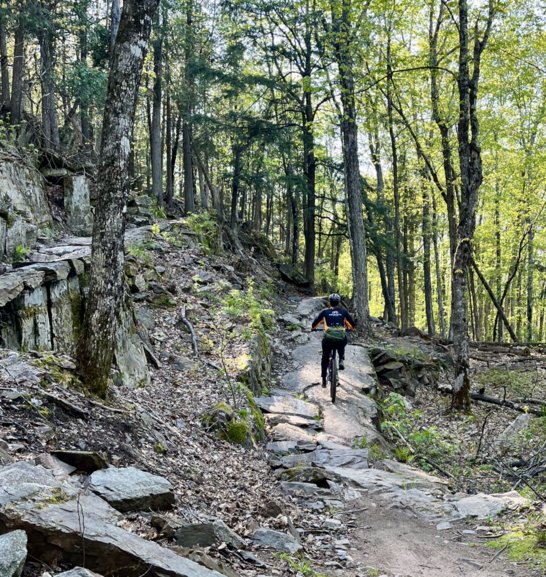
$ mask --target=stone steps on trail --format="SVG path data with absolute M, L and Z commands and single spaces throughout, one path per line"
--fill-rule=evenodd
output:
M 264 411 L 271 413 L 275 413 L 313 419 L 320 417 L 319 407 L 315 404 L 298 399 L 294 397 L 286 396 L 271 396 L 267 397 L 260 397 L 256 398 L 257 405 Z

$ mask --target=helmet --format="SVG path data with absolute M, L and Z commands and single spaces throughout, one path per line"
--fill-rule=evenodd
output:
M 340 304 L 341 300 L 340 294 L 334 293 L 329 296 L 329 302 L 331 306 L 335 306 Z

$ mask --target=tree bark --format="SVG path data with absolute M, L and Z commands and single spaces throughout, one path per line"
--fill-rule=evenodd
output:
M 37 35 L 40 49 L 40 69 L 42 92 L 42 127 L 45 147 L 55 150 L 59 150 L 60 146 L 60 141 L 56 100 L 56 95 L 54 75 L 54 40 L 52 30 L 53 25 L 51 21 L 51 15 L 46 6 L 39 13 L 40 18 L 44 19 L 40 22 Z
M 20 123 L 22 118 L 23 88 L 24 60 L 24 44 L 25 24 L 24 7 L 22 2 L 18 2 L 19 12 L 19 16 L 17 26 L 15 33 L 14 46 L 14 52 L 12 78 L 12 85 L 11 102 L 10 106 L 12 123 L 16 125 Z
M 435 334 L 435 329 L 433 305 L 432 286 L 431 259 L 431 234 L 430 205 L 427 187 L 423 186 L 423 193 L 422 222 L 423 252 L 423 266 L 424 286 L 425 306 L 428 332 L 431 337 Z
M 438 312 L 438 316 L 440 328 L 440 333 L 443 339 L 446 337 L 446 328 L 444 302 L 444 295 L 440 259 L 440 255 L 438 243 L 438 231 L 437 212 L 436 199 L 433 191 L 431 191 L 433 212 L 432 217 L 433 239 L 436 275 L 436 288 Z
M 468 269 L 471 259 L 472 245 L 476 223 L 475 216 L 478 198 L 478 191 L 482 181 L 482 166 L 479 142 L 479 123 L 477 107 L 481 55 L 485 47 L 491 27 L 493 15 L 492 3 L 490 3 L 486 29 L 482 41 L 478 37 L 477 27 L 475 32 L 473 54 L 471 58 L 469 51 L 468 7 L 467 0 L 458 0 L 459 20 L 458 24 L 459 44 L 458 90 L 459 100 L 459 115 L 457 131 L 461 185 L 461 198 L 457 236 L 457 243 L 452 268 L 452 301 L 451 310 L 452 328 L 455 358 L 455 375 L 452 402 L 453 408 L 460 410 L 468 410 L 470 406 L 469 356 L 466 281 Z M 473 66 L 472 75 L 469 68 L 470 60 Z
M 116 38 L 119 28 L 121 16 L 120 0 L 112 0 L 111 11 L 111 23 L 110 46 L 110 51 L 112 55 Z
M 125 0 L 119 29 L 113 51 L 103 122 L 98 172 L 102 176 L 98 182 L 98 197 L 95 214 L 92 245 L 92 262 L 89 292 L 85 306 L 84 319 L 78 349 L 78 367 L 84 385 L 91 391 L 105 397 L 112 362 L 114 337 L 118 324 L 118 316 L 124 292 L 124 235 L 125 225 L 124 212 L 129 189 L 128 168 L 137 97 L 143 63 L 146 53 L 154 14 L 160 0 Z
M 151 151 L 152 185 L 152 193 L 159 206 L 163 206 L 163 163 L 161 129 L 162 107 L 162 85 L 163 63 L 163 31 L 159 14 L 157 14 L 154 23 L 154 30 L 155 38 L 153 42 L 153 63 L 154 77 L 150 141 Z
M 347 204 L 348 223 L 351 253 L 353 286 L 353 306 L 359 325 L 365 332 L 369 330 L 369 314 L 366 234 L 364 226 L 362 206 L 362 187 L 358 151 L 358 130 L 353 67 L 353 46 L 350 40 L 353 31 L 350 16 L 351 0 L 341 0 L 341 7 L 332 5 L 332 22 L 335 35 L 335 52 L 341 89 L 342 116 L 341 123 L 342 142 L 344 166 L 344 181 Z
M 6 38 L 5 17 L 2 11 L 0 12 L 0 65 L 1 87 L 0 110 L 5 112 L 9 107 L 11 102 L 10 89 L 7 46 Z

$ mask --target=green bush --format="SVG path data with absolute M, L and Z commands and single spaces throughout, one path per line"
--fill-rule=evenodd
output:
M 218 223 L 213 213 L 209 212 L 203 212 L 201 213 L 194 213 L 186 217 L 185 221 L 190 230 L 196 234 L 205 253 L 210 254 L 218 254 L 221 248 L 220 243 L 220 231 Z

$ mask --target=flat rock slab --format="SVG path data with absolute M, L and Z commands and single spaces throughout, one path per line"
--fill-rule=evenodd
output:
M 303 548 L 301 544 L 296 541 L 291 535 L 265 528 L 260 528 L 254 533 L 253 540 L 255 544 L 265 547 L 294 554 Z
M 120 567 L 124 567 L 124 577 L 139 577 L 144 574 L 154 577 L 159 575 L 169 577 L 223 577 L 221 573 L 206 568 L 176 554 L 170 550 L 127 531 L 118 525 L 122 518 L 120 514 L 101 498 L 92 493 L 85 493 L 73 482 L 56 480 L 51 472 L 28 463 L 15 463 L 0 469 L 0 524 L 10 530 L 24 527 L 29 535 L 29 554 L 45 563 L 62 562 L 74 566 L 80 564 L 84 547 L 86 564 L 93 571 L 103 575 L 116 574 Z
M 288 455 L 281 458 L 282 467 L 289 468 L 300 466 L 305 466 L 312 465 L 320 467 L 345 467 L 355 469 L 368 469 L 368 457 L 369 453 L 367 449 L 355 449 L 345 448 L 343 449 L 319 449 L 310 452 L 297 454 Z
M 292 496 L 325 496 L 332 497 L 332 492 L 328 489 L 322 488 L 313 483 L 281 481 L 280 485 L 282 491 L 286 494 Z
M 124 512 L 152 509 L 157 510 L 170 508 L 175 502 L 172 484 L 166 479 L 132 467 L 122 468 L 111 467 L 94 472 L 89 478 L 89 488 L 104 499 L 117 510 Z
M 79 567 L 77 567 L 68 571 L 55 575 L 55 577 L 103 577 L 87 569 Z
M 24 530 L 17 530 L 0 536 L 0 577 L 18 577 L 20 576 L 26 560 L 27 554 L 27 536 Z
M 273 396 L 269 397 L 260 397 L 256 398 L 257 405 L 263 410 L 270 413 L 277 413 L 289 415 L 293 415 L 306 418 L 312 418 L 319 417 L 319 408 L 314 404 L 291 397 L 285 396 Z
M 456 501 L 455 506 L 458 512 L 464 517 L 476 517 L 479 519 L 484 519 L 496 516 L 506 509 L 515 509 L 527 506 L 530 502 L 513 490 L 512 492 L 501 494 L 478 494 L 465 497 Z
M 175 538 L 178 545 L 185 547 L 193 547 L 197 545 L 203 547 L 209 547 L 223 542 L 237 548 L 243 548 L 245 544 L 244 540 L 232 530 L 221 520 L 217 519 L 210 523 L 190 524 L 179 527 L 175 533 Z
M 273 413 L 269 413 L 264 415 L 265 420 L 271 427 L 282 423 L 292 425 L 296 427 L 307 428 L 314 430 L 321 430 L 323 427 L 323 422 L 320 420 L 292 415 L 285 415 Z

